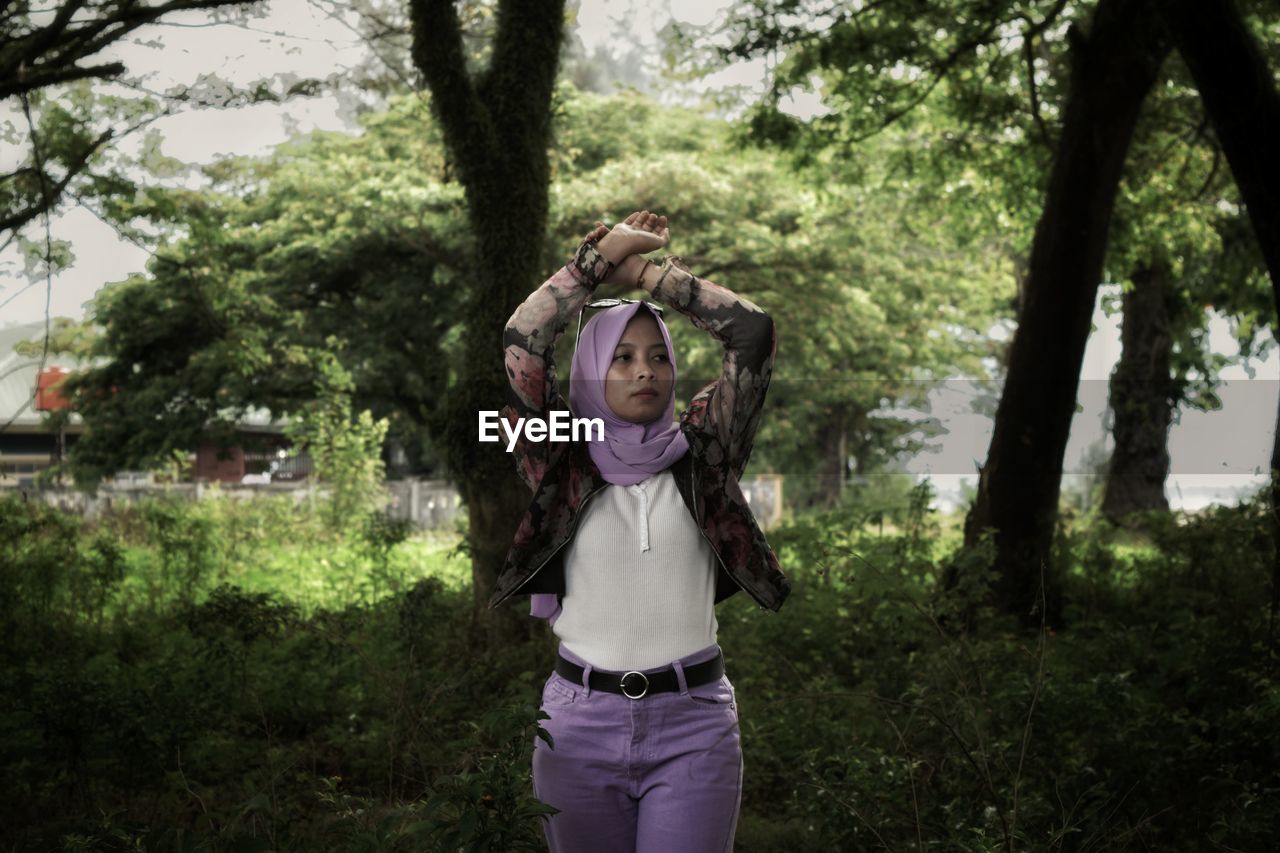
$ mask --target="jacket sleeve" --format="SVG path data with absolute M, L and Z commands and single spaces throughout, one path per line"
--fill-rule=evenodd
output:
M 559 391 L 555 373 L 554 343 L 574 316 L 579 313 L 595 289 L 613 266 L 598 253 L 594 240 L 580 245 L 573 259 L 549 278 L 520 305 L 509 319 L 503 333 L 504 361 L 508 384 L 502 417 L 513 429 L 520 418 L 545 418 L 550 411 L 569 409 Z M 513 449 L 519 475 L 532 490 L 536 489 L 548 467 L 566 445 L 550 441 L 530 442 L 522 432 Z
M 721 343 L 724 348 L 720 377 L 694 396 L 682 418 L 685 425 L 713 441 L 726 458 L 735 477 L 740 479 L 747 465 L 771 376 L 776 349 L 776 330 L 772 318 L 759 307 L 724 287 L 693 275 L 672 257 L 662 263 L 658 281 L 651 292 L 655 299 L 673 307 Z M 718 464 L 719 460 L 708 457 L 710 464 Z

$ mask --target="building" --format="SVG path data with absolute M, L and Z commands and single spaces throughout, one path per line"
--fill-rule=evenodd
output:
M 73 413 L 61 430 L 52 431 L 46 423 L 46 414 L 66 407 L 66 403 L 57 392 L 58 381 L 81 366 L 76 360 L 65 356 L 51 356 L 46 359 L 45 370 L 41 373 L 39 356 L 21 356 L 15 350 L 16 345 L 44 334 L 44 322 L 40 321 L 0 328 L 0 486 L 28 485 L 36 474 L 62 459 L 83 432 L 83 422 Z
M 20 356 L 15 350 L 16 344 L 41 337 L 45 324 L 41 321 L 0 328 L 0 487 L 30 488 L 38 474 L 61 461 L 85 430 L 81 418 L 73 412 L 60 429 L 50 429 L 47 415 L 69 407 L 56 388 L 62 379 L 83 366 L 77 359 L 62 355 L 47 357 L 42 371 L 39 357 Z M 234 483 L 303 479 L 312 470 L 309 456 L 293 454 L 281 421 L 272 419 L 267 411 L 251 411 L 237 423 L 237 443 L 224 449 L 209 441 L 194 448 L 189 459 L 193 479 Z M 137 479 L 128 472 L 120 473 L 127 478 Z

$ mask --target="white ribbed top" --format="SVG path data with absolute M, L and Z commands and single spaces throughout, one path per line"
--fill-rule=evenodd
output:
M 700 532 L 680 495 L 669 469 L 633 486 L 608 486 L 591 498 L 579 520 L 578 529 L 564 556 L 566 592 L 552 630 L 568 649 L 598 668 L 621 671 L 657 667 L 716 643 L 718 627 L 714 612 L 715 556 Z

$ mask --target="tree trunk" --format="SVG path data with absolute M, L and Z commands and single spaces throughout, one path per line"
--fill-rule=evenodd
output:
M 851 446 L 846 450 L 853 459 L 853 475 L 859 483 L 866 484 L 875 466 L 878 448 L 867 410 L 858 406 L 853 412 L 847 433 L 852 439 Z
M 1116 448 L 1111 456 L 1102 506 L 1103 516 L 1119 525 L 1130 511 L 1169 510 L 1164 488 L 1170 464 L 1167 442 L 1174 398 L 1170 362 L 1172 346 L 1168 304 L 1170 264 L 1162 257 L 1134 271 L 1132 278 L 1134 287 L 1123 295 L 1122 353 L 1110 383 L 1110 405 L 1114 418 L 1112 430 Z
M 1171 21 L 1176 46 L 1191 73 L 1236 182 L 1260 246 L 1280 306 L 1280 157 L 1280 96 L 1275 87 L 1273 73 L 1232 0 L 1181 0 L 1168 6 L 1166 13 Z
M 824 508 L 832 508 L 838 505 L 842 494 L 846 477 L 848 454 L 847 445 L 848 413 L 838 404 L 827 415 L 819 432 L 822 442 L 822 453 L 818 487 L 812 501 L 813 505 Z
M 979 490 L 965 525 L 965 545 L 974 546 L 986 528 L 995 528 L 997 584 L 993 592 L 995 605 L 1028 625 L 1061 624 L 1061 601 L 1049 559 L 1057 511 L 1064 452 L 1076 401 L 1076 391 L 1104 257 L 1115 194 L 1140 107 L 1168 50 L 1154 10 L 1154 0 L 1099 0 L 1088 38 L 1072 26 L 1072 77 L 1062 133 L 1051 175 L 1044 208 L 1033 242 L 1025 300 L 1010 352 L 1009 370 L 997 412 L 991 446 L 979 478 Z
M 1280 157 L 1280 94 L 1276 90 L 1273 74 L 1234 2 L 1227 0 L 1178 0 L 1165 8 L 1178 50 L 1190 71 L 1237 184 L 1268 269 L 1280 315 Z M 1271 462 L 1272 533 L 1274 542 L 1272 617 L 1273 624 L 1280 601 L 1280 416 L 1278 412 L 1276 441 Z
M 515 604 L 491 610 L 486 605 L 529 495 L 502 444 L 478 443 L 475 424 L 478 411 L 502 408 L 506 384 L 500 343 L 503 326 L 516 307 L 542 280 L 540 265 L 548 211 L 551 104 L 564 30 L 564 0 L 500 0 L 489 66 L 479 73 L 469 73 L 453 0 L 410 0 L 414 60 L 431 90 L 431 104 L 465 193 L 477 250 L 472 281 L 460 321 L 464 326 L 463 361 L 444 405 L 443 437 L 449 467 L 467 507 L 476 620 L 491 643 L 506 643 L 528 637 L 534 624 Z

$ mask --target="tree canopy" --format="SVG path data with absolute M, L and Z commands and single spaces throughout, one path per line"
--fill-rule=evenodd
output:
M 269 160 L 236 159 L 208 169 L 214 193 L 151 188 L 118 214 L 159 223 L 175 235 L 142 273 L 102 290 L 90 321 L 102 328 L 94 353 L 104 365 L 72 383 L 90 427 L 75 456 L 83 478 L 147 462 L 212 431 L 227 435 L 237 415 L 258 405 L 286 415 L 314 396 L 320 354 L 333 351 L 354 378 L 358 406 L 390 418 L 401 441 L 418 449 L 419 464 L 443 461 L 430 450 L 440 438 L 441 398 L 460 375 L 462 320 L 457 306 L 467 285 L 468 234 L 458 184 L 448 182 L 448 166 L 419 96 L 405 96 L 384 113 L 368 115 L 361 136 L 322 133 L 279 149 Z M 929 380 L 981 373 L 992 348 L 984 332 L 1008 301 L 1009 275 L 996 251 L 965 251 L 952 236 L 963 225 L 941 217 L 902 246 L 899 214 L 907 200 L 821 184 L 763 152 L 736 149 L 729 124 L 657 105 L 631 92 L 606 97 L 559 89 L 551 221 L 543 252 L 545 273 L 562 263 L 586 224 L 646 205 L 669 210 L 676 230 L 673 247 L 701 274 L 732 287 L 768 308 L 777 318 L 783 343 L 757 466 L 794 475 L 797 496 L 816 488 L 807 478 L 823 459 L 819 434 L 842 430 L 858 458 L 881 466 L 920 443 L 910 422 L 871 417 L 877 409 L 922 402 Z M 720 354 L 696 330 L 675 324 L 685 396 L 717 373 Z

